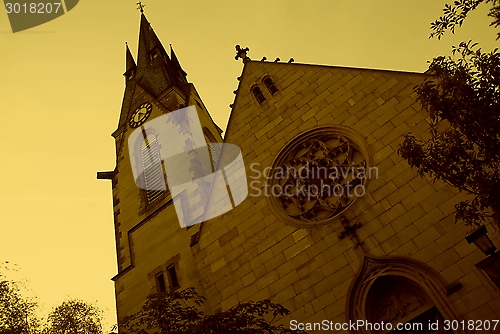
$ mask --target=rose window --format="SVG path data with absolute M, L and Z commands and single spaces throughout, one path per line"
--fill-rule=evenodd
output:
M 358 198 L 365 194 L 366 180 L 370 177 L 369 158 L 364 140 L 350 129 L 338 127 L 324 127 L 311 130 L 299 136 L 282 150 L 275 161 L 270 174 L 270 199 L 281 214 L 303 223 L 322 222 L 338 215 L 347 209 Z

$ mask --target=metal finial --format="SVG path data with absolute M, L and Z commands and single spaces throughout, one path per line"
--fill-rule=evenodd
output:
M 140 1 L 136 4 L 138 5 L 137 9 L 140 10 L 141 13 L 144 13 L 144 9 L 145 5 L 141 3 L 143 2 Z

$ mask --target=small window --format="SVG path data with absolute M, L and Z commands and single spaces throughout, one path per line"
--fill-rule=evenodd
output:
M 150 54 L 151 61 L 152 60 L 156 60 L 154 59 L 158 58 L 159 53 L 157 49 L 153 50 Z
M 163 271 L 155 276 L 156 284 L 156 289 L 158 293 L 162 293 L 166 292 L 166 285 L 163 273 Z
M 172 265 L 167 268 L 167 273 L 169 281 L 170 288 L 172 291 L 176 290 L 180 287 L 176 271 L 175 265 Z
M 251 90 L 253 94 L 259 103 L 259 104 L 263 103 L 266 99 L 263 94 L 259 86 L 253 86 Z
M 476 264 L 476 267 L 480 268 L 483 272 L 499 290 L 500 288 L 500 262 L 498 259 L 500 255 L 500 250 L 493 255 L 495 256 L 490 256 Z
M 263 80 L 264 85 L 265 85 L 271 94 L 272 95 L 279 91 L 278 90 L 275 85 L 273 81 L 270 77 L 265 77 Z
M 127 74 L 126 76 L 127 80 L 128 81 L 132 80 L 134 77 L 134 70 L 130 70 Z

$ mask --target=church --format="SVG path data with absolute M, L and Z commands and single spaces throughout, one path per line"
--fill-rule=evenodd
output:
M 116 144 L 116 166 L 113 171 L 97 173 L 98 179 L 111 179 L 118 272 L 114 278 L 118 320 L 140 310 L 148 294 L 193 287 L 207 299 L 203 307 L 208 314 L 223 311 L 245 301 L 269 299 L 288 308 L 292 313 L 279 321 L 290 329 L 305 329 L 310 333 L 329 332 L 374 333 L 468 333 L 481 328 L 483 333 L 497 333 L 500 329 L 500 283 L 498 255 L 490 249 L 486 254 L 467 240 L 468 230 L 463 224 L 454 222 L 454 205 L 467 197 L 444 183 L 420 177 L 398 154 L 398 146 L 409 131 L 417 137 L 429 138 L 427 114 L 421 107 L 412 88 L 426 78 L 427 74 L 304 64 L 250 59 L 247 48 L 237 47 L 236 58 L 242 61 L 242 71 L 225 134 L 215 123 L 172 48 L 167 52 L 142 12 L 137 58 L 126 48 L 125 89 L 117 128 L 112 134 Z M 237 146 L 244 164 L 246 196 L 240 201 L 231 200 L 230 211 L 183 226 L 176 203 L 178 195 L 171 191 L 162 153 L 167 145 L 149 122 L 188 107 L 194 110 L 212 162 L 212 173 L 222 168 L 225 151 L 219 148 L 228 143 Z M 490 233 L 493 244 L 500 245 L 499 234 Z M 142 165 L 142 174 L 137 177 L 134 168 Z M 130 137 L 137 129 L 142 136 Z M 439 328 L 428 326 L 438 320 Z M 236 190 L 229 186 L 227 191 L 234 194 Z

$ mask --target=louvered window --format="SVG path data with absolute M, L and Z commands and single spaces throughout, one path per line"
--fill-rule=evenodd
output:
M 150 134 L 145 139 L 141 148 L 141 155 L 144 173 L 144 180 L 146 188 L 147 202 L 151 203 L 161 197 L 165 188 L 164 178 L 159 146 L 156 136 L 154 134 Z
M 216 139 L 212 139 L 211 136 L 207 136 L 205 133 L 205 138 L 209 150 L 210 158 L 212 166 L 212 172 L 215 172 L 220 153 L 220 149 L 221 145 L 214 140 Z

